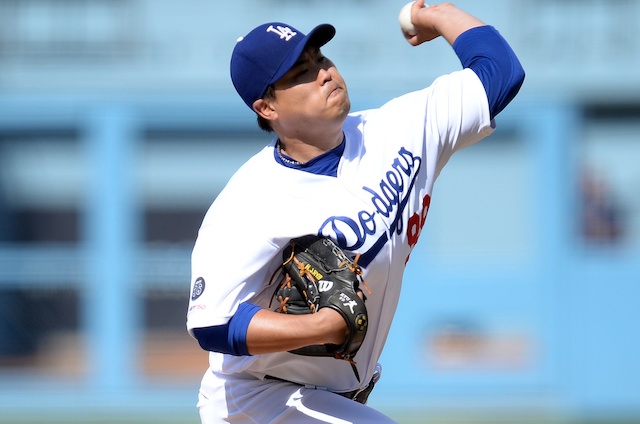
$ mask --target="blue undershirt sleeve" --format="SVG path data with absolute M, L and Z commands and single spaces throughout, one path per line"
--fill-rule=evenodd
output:
M 246 340 L 247 331 L 249 323 L 253 317 L 261 308 L 248 302 L 243 302 L 239 306 L 236 312 L 225 325 L 207 327 L 194 329 L 193 333 L 200 345 L 204 350 L 230 354 L 236 356 L 245 356 L 249 355 Z
M 470 68 L 477 74 L 485 89 L 489 103 L 490 115 L 492 119 L 502 111 L 513 99 L 520 89 L 525 77 L 525 72 L 512 49 L 496 29 L 491 26 L 481 26 L 466 31 L 457 38 L 453 45 L 453 49 L 459 58 L 464 68 Z

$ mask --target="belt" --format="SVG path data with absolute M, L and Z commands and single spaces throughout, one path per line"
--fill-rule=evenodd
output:
M 348 392 L 331 392 L 339 395 L 366 405 L 367 400 L 375 385 L 379 378 L 379 374 L 377 372 L 368 384 L 368 385 L 363 388 L 358 389 Z M 265 379 L 275 380 L 289 383 L 299 385 L 299 386 L 315 388 L 317 386 L 308 386 L 301 384 L 293 382 L 277 377 L 269 375 L 265 375 Z

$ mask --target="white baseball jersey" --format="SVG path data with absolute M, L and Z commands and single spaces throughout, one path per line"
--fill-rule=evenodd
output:
M 301 356 L 286 352 L 248 356 L 236 356 L 210 352 L 210 371 L 218 376 L 244 372 L 260 378 L 266 374 L 298 383 L 324 387 L 337 392 L 346 392 L 360 387 L 371 379 L 385 343 L 398 302 L 404 269 L 426 219 L 434 183 L 441 170 L 454 152 L 482 139 L 493 131 L 485 90 L 473 70 L 465 69 L 439 78 L 428 88 L 398 97 L 379 108 L 350 114 L 344 123 L 345 148 L 335 176 L 317 175 L 281 165 L 274 158 L 275 140 L 240 168 L 209 209 L 201 226 L 192 256 L 192 298 L 188 311 L 187 329 L 226 324 L 240 303 L 247 301 L 272 310 L 277 306 L 269 303 L 276 287 L 269 285 L 269 279 L 282 262 L 281 252 L 291 238 L 313 233 L 328 236 L 352 253 L 361 252 L 359 263 L 364 269 L 363 278 L 373 293 L 367 297 L 368 331 L 365 340 L 355 358 L 362 382 L 357 381 L 348 362 L 330 358 Z

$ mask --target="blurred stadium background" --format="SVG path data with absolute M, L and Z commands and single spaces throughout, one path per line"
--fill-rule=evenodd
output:
M 207 357 L 183 330 L 189 286 L 189 255 L 201 218 L 234 169 L 268 141 L 233 90 L 228 75 L 228 61 L 236 38 L 264 21 L 285 21 L 306 32 L 319 22 L 333 22 L 339 33 L 324 50 L 345 76 L 355 108 L 374 107 L 399 94 L 428 85 L 438 75 L 460 68 L 457 60 L 443 39 L 412 49 L 400 35 L 396 19 L 402 0 L 209 0 L 0 0 L 0 423 L 197 423 L 196 394 Z M 403 423 L 589 423 L 640 422 L 640 198 L 640 0 L 460 0 L 455 3 L 497 27 L 511 43 L 524 64 L 528 77 L 519 97 L 499 119 L 494 137 L 458 154 L 441 175 L 421 244 L 412 256 L 397 317 L 383 358 L 384 376 L 369 402 Z M 420 285 L 426 299 L 410 295 Z

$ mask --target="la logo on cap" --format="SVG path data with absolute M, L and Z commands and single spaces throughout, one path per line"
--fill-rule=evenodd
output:
M 271 32 L 275 33 L 280 36 L 280 39 L 284 39 L 288 41 L 296 35 L 298 33 L 294 31 L 289 28 L 289 27 L 277 25 L 275 28 L 272 24 L 266 30 L 266 32 Z

